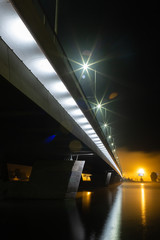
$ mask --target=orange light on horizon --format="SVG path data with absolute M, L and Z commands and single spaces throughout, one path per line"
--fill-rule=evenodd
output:
M 138 171 L 138 175 L 140 176 L 144 176 L 145 172 L 143 168 L 140 168 Z
M 142 168 L 144 171 L 143 181 L 151 181 L 151 177 L 150 177 L 152 172 L 157 172 L 159 175 L 159 179 L 160 177 L 160 166 L 159 162 L 160 156 L 160 151 L 158 152 L 152 152 L 150 153 L 142 151 L 131 151 L 125 148 L 118 148 L 117 151 L 119 157 L 122 170 L 124 179 L 125 178 L 128 179 L 128 178 L 134 181 L 139 181 L 140 179 L 138 175 L 138 171 Z

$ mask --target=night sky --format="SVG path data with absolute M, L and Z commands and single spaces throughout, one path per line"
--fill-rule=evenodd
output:
M 137 151 L 145 151 L 147 152 L 159 150 L 159 122 L 160 118 L 159 111 L 159 103 L 158 66 L 156 56 L 157 52 L 158 26 L 158 17 L 157 8 L 155 2 L 142 3 L 133 1 L 125 2 L 127 1 L 94 1 L 60 1 L 59 16 L 59 27 L 58 32 L 60 40 L 69 58 L 76 60 L 80 57 L 78 47 L 82 54 L 84 50 L 94 51 L 90 60 L 96 61 L 102 59 L 106 60 L 92 66 L 102 74 L 97 74 L 97 97 L 100 101 L 101 97 L 105 94 L 104 101 L 109 101 L 109 95 L 113 92 L 117 92 L 118 96 L 113 102 L 107 105 L 107 108 L 115 113 L 108 112 L 107 117 L 109 121 L 117 147 L 124 147 L 131 150 Z M 85 88 L 86 83 L 81 81 Z
M 137 169 L 140 167 L 144 168 L 146 173 L 146 179 L 149 179 L 151 171 L 155 171 L 160 175 L 160 147 L 159 142 L 160 129 L 159 125 L 160 119 L 159 108 L 160 104 L 159 95 L 159 83 L 157 53 L 158 45 L 158 6 L 156 1 L 149 2 L 139 1 L 110 1 L 59 1 L 58 37 L 68 57 L 77 61 L 81 62 L 80 53 L 86 59 L 83 53 L 86 50 L 92 53 L 90 61 L 93 62 L 99 60 L 104 60 L 92 66 L 100 73 L 97 76 L 97 98 L 99 102 L 104 97 L 103 102 L 108 102 L 106 120 L 109 125 L 120 160 L 124 176 L 136 178 L 137 174 Z M 89 100 L 91 99 L 90 87 L 85 81 L 80 81 Z M 110 102 L 109 97 L 114 91 L 119 94 L 114 100 Z M 79 67 L 71 62 L 74 70 Z
M 81 55 L 86 62 L 87 58 L 83 53 L 87 51 L 92 54 L 90 61 L 91 63 L 100 60 L 102 61 L 92 66 L 97 72 L 97 91 L 96 95 L 99 102 L 103 97 L 103 102 L 110 103 L 104 106 L 107 108 L 106 121 L 109 125 L 117 150 L 121 159 L 120 160 L 124 172 L 129 171 L 133 171 L 133 169 L 125 169 L 126 163 L 136 153 L 142 156 L 132 160 L 130 165 L 134 166 L 135 161 L 143 167 L 145 159 L 153 154 L 155 158 L 149 157 L 150 162 L 145 166 L 149 168 L 155 164 L 154 170 L 160 171 L 157 167 L 159 163 L 159 151 L 160 153 L 159 139 L 160 129 L 159 124 L 160 120 L 159 107 L 159 83 L 157 54 L 158 44 L 158 6 L 156 1 L 149 2 L 139 1 L 97 1 L 65 1 L 59 0 L 58 33 L 58 37 L 69 59 L 82 62 Z M 94 93 L 89 90 L 93 87 L 86 78 L 79 81 L 89 101 L 93 101 Z M 49 19 L 52 25 L 54 25 L 54 20 L 52 10 L 54 11 L 53 1 L 46 1 L 40 0 L 43 6 L 49 14 Z M 110 101 L 111 93 L 117 93 L 118 96 Z M 74 70 L 80 67 L 70 61 Z M 92 78 L 95 77 L 90 73 Z

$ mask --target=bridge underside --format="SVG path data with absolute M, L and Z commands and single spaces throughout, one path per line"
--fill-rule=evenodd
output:
M 12 177 L 11 170 L 19 169 L 19 174 L 22 168 L 25 172 L 28 166 L 34 170 L 32 172 L 30 181 L 34 181 L 35 177 L 33 174 L 37 165 L 43 164 L 43 169 L 47 164 L 51 164 L 53 169 L 57 169 L 56 171 L 53 171 L 54 179 L 48 178 L 48 182 L 54 182 L 59 190 L 62 184 L 64 188 L 61 193 L 49 195 L 46 193 L 33 195 L 34 190 L 28 190 L 28 182 L 18 185 L 18 181 L 11 184 L 8 190 L 8 197 L 32 197 L 45 198 L 44 195 L 48 198 L 64 198 L 64 193 L 66 193 L 68 185 L 65 187 L 61 180 L 65 182 L 69 181 L 74 162 L 77 158 L 80 165 L 85 161 L 84 168 L 82 167 L 79 174 L 78 183 L 82 189 L 96 186 L 105 185 L 107 173 L 112 171 L 111 167 L 99 157 L 83 143 L 79 140 L 59 123 L 18 90 L 0 75 L 0 93 L 1 123 L 0 127 L 1 131 L 1 136 L 0 140 L 1 148 L 1 180 L 14 180 L 15 176 Z M 81 177 L 81 172 L 93 175 L 91 176 L 91 182 L 84 182 Z M 47 176 L 45 172 L 39 172 L 39 185 L 41 180 L 43 183 Z M 64 179 L 61 175 L 65 175 L 63 170 L 67 168 L 68 179 Z M 58 162 L 60 170 L 55 167 Z M 4 171 L 7 163 L 7 171 Z M 22 180 L 20 175 L 18 180 Z
M 84 159 L 84 157 L 88 159 L 93 159 L 93 163 L 98 161 L 97 165 L 101 166 L 100 165 L 110 167 L 100 158 L 88 147 L 81 141 L 77 138 L 68 130 L 27 97 L 12 85 L 5 79 L 0 75 L 0 88 L 1 126 L 1 136 L 0 140 L 3 147 L 1 150 L 1 155 L 4 151 L 7 162 L 12 163 L 31 165 L 32 166 L 36 159 L 44 159 L 48 160 L 54 158 L 58 160 L 67 159 L 71 159 L 75 160 L 78 155 L 78 160 Z
M 0 39 L 0 46 L 1 52 L 0 56 L 1 112 L 1 167 L 0 178 L 3 180 L 7 179 L 6 162 L 11 168 L 11 164 L 16 164 L 32 166 L 30 181 L 31 185 L 22 184 L 27 188 L 14 189 L 14 187 L 7 191 L 13 194 L 16 192 L 29 197 L 59 197 L 63 198 L 66 194 L 76 192 L 81 178 L 82 171 L 86 174 L 90 174 L 90 179 L 95 180 L 95 174 L 107 177 L 107 184 L 110 177 L 110 171 L 115 171 L 121 175 L 118 164 L 97 122 L 73 73 L 71 67 L 57 41 L 55 37 L 42 22 L 32 5 L 32 1 L 26 1 L 27 5 L 26 8 L 18 1 L 22 8 L 20 11 L 25 15 L 26 21 L 37 41 L 32 38 L 32 47 L 28 48 L 28 44 L 24 53 L 24 46 L 18 44 L 17 40 L 13 41 L 13 35 L 8 31 L 10 26 L 4 27 L 8 20 L 12 15 L 17 19 L 19 17 L 11 5 L 6 1 L 2 1 L 1 15 L 2 27 L 0 28 L 2 39 Z M 19 179 L 20 172 L 17 168 L 13 173 L 13 165 L 9 172 L 12 177 Z M 42 61 L 49 64 L 50 68 L 50 72 L 46 71 L 46 67 L 41 68 Z M 53 185 L 57 194 L 50 195 Z M 6 192 L 5 187 L 0 185 L 2 192 Z M 38 21 L 29 21 L 33 18 Z M 86 162 L 84 167 L 84 159 Z

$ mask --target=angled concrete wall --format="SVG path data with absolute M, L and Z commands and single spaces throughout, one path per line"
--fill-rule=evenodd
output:
M 5 198 L 18 199 L 58 199 L 75 198 L 79 186 L 82 170 L 83 172 L 84 161 L 49 161 L 43 160 L 45 161 L 37 161 L 33 166 L 29 182 L 9 182 L 2 186 L 2 183 L 1 186 L 2 190 L 0 196 Z M 5 194 L 4 192 L 5 189 Z
M 79 185 L 81 178 L 81 176 L 85 162 L 86 161 L 75 161 L 73 166 L 72 169 L 71 175 L 69 181 L 66 194 L 65 197 L 66 198 L 75 198 L 76 194 L 78 190 Z

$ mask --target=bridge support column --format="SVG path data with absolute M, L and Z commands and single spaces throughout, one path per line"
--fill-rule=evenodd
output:
M 106 180 L 105 181 L 105 185 L 109 185 L 110 183 L 112 173 L 111 172 L 107 172 Z
M 116 183 L 120 183 L 121 179 L 121 178 L 115 171 L 109 172 L 111 171 L 107 172 L 105 183 L 105 185 L 113 184 Z
M 84 161 L 55 161 L 38 161 L 33 167 L 33 169 L 30 178 L 30 182 L 32 183 L 33 187 L 35 190 L 33 196 L 33 198 L 40 198 L 44 199 L 49 198 L 58 198 L 62 199 L 67 198 L 74 198 L 78 189 L 83 168 L 84 164 Z
M 44 160 L 42 161 L 37 161 L 33 166 L 29 182 L 14 182 L 8 184 L 7 194 L 6 198 L 12 198 L 33 199 L 56 199 L 75 198 L 79 185 L 83 168 L 85 161 L 50 161 Z
M 65 197 L 66 198 L 75 198 L 76 194 L 78 190 L 79 185 L 81 178 L 81 176 L 85 162 L 86 161 L 75 161 L 73 166 L 72 169 L 71 175 L 69 181 L 67 191 Z

